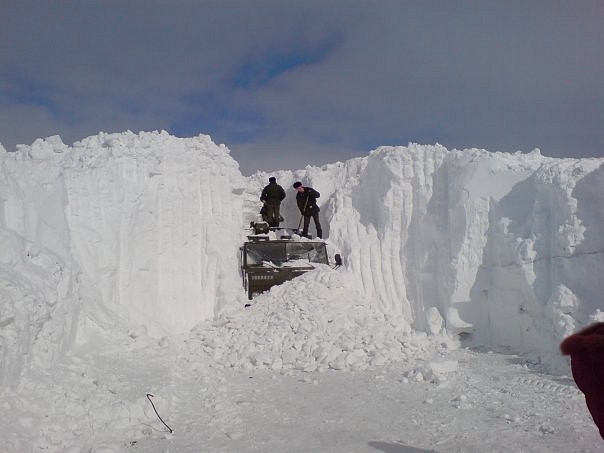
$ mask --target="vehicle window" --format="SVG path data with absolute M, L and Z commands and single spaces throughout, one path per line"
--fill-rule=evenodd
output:
M 328 264 L 328 262 L 325 244 L 323 243 L 299 242 L 286 243 L 287 259 L 288 261 L 299 260 L 305 260 L 311 262 Z
M 281 243 L 260 242 L 258 243 L 251 243 L 246 245 L 246 265 L 261 265 L 265 261 L 270 261 L 277 265 L 280 265 L 286 261 L 285 244 Z

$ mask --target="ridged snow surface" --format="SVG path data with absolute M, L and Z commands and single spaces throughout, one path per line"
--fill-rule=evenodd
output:
M 281 210 L 289 227 L 297 227 L 300 220 L 291 184 L 297 179 L 319 191 L 323 228 L 330 255 L 340 253 L 345 260 L 342 270 L 316 270 L 323 290 L 319 299 L 311 273 L 259 297 L 259 301 L 268 299 L 285 320 L 305 295 L 324 302 L 324 309 L 344 314 L 346 298 L 355 306 L 365 305 L 361 331 L 377 331 L 381 319 L 398 333 L 413 330 L 433 334 L 460 335 L 474 344 L 507 346 L 545 358 L 556 355 L 558 342 L 567 334 L 594 319 L 604 320 L 604 252 L 604 159 L 554 159 L 541 156 L 539 152 L 507 154 L 474 149 L 450 151 L 441 146 L 410 145 L 406 147 L 382 147 L 363 157 L 318 167 L 273 173 L 288 193 Z M 258 218 L 260 192 L 270 175 L 262 172 L 244 178 L 225 145 L 217 146 L 208 136 L 180 139 L 163 132 L 128 133 L 96 135 L 66 147 L 57 136 L 37 141 L 10 154 L 0 148 L 0 343 L 2 347 L 0 381 L 15 382 L 29 362 L 46 366 L 56 357 L 95 332 L 117 329 L 134 337 L 146 334 L 156 337 L 192 332 L 205 339 L 212 330 L 215 352 L 240 364 L 244 346 L 224 340 L 226 319 L 248 302 L 240 281 L 238 252 L 249 222 Z M 347 364 L 340 353 L 358 339 L 337 340 L 326 323 L 334 313 L 319 315 L 304 328 L 316 334 L 299 337 L 307 344 L 305 354 L 317 363 L 319 343 L 327 337 L 335 360 L 324 365 Z M 250 358 L 247 365 L 295 363 L 290 352 L 302 350 L 293 343 L 272 352 L 269 359 Z M 238 334 L 252 336 L 255 326 L 238 321 Z M 279 329 L 270 332 L 271 338 L 287 338 Z M 367 364 L 377 357 L 365 348 Z M 347 333 L 354 332 L 354 322 L 345 322 Z M 251 317 L 264 324 L 271 315 Z M 214 322 L 214 327 L 200 332 L 201 326 Z M 290 330 L 293 321 L 279 324 Z

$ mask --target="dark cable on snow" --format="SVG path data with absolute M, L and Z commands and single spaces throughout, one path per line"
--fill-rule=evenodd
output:
M 156 414 L 159 419 L 169 431 L 172 434 L 174 432 L 164 421 L 158 413 L 153 402 L 152 403 L 151 397 L 154 397 L 154 395 L 147 393 L 146 395 L 148 400 L 149 400 Z

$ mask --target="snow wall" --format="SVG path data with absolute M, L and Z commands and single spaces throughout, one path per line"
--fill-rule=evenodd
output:
M 403 315 L 415 329 L 437 334 L 439 326 L 476 344 L 502 346 L 544 358 L 557 356 L 558 343 L 566 335 L 593 320 L 604 320 L 604 202 L 604 159 L 554 159 L 541 156 L 539 152 L 507 154 L 474 149 L 450 151 L 441 146 L 410 145 L 406 147 L 382 147 L 363 157 L 318 167 L 272 173 L 289 193 L 281 209 L 289 227 L 297 227 L 299 218 L 291 185 L 296 179 L 320 191 L 321 216 L 330 254 L 341 253 L 354 288 L 383 312 Z M 238 266 L 239 247 L 249 221 L 258 219 L 259 194 L 269 175 L 261 172 L 244 178 L 225 145 L 216 146 L 208 136 L 180 139 L 165 132 L 100 134 L 66 146 L 57 136 L 37 141 L 10 154 L 0 147 L 0 383 L 15 383 L 28 364 L 48 365 L 93 329 L 144 330 L 154 336 L 184 333 L 229 305 L 246 303 Z

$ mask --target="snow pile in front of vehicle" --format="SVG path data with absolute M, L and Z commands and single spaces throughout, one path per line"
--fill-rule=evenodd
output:
M 282 267 L 304 267 L 313 266 L 317 264 L 318 263 L 313 263 L 311 262 L 307 259 L 298 259 L 289 261 L 283 263 Z
M 401 316 L 384 314 L 370 304 L 360 293 L 350 289 L 349 274 L 331 269 L 328 265 L 316 264 L 317 268 L 295 279 L 274 287 L 268 292 L 256 297 L 252 306 L 243 310 L 239 307 L 233 307 L 215 320 L 202 322 L 192 332 L 187 341 L 187 347 L 191 356 L 207 356 L 215 367 L 229 367 L 243 369 L 289 369 L 306 371 L 345 370 L 361 370 L 421 355 L 424 350 L 434 350 L 434 344 L 447 343 L 452 346 L 451 340 L 441 335 L 429 336 L 413 332 L 408 322 Z
M 277 264 L 272 261 L 263 261 L 262 264 L 263 267 L 279 269 L 277 268 L 285 268 L 290 267 L 303 268 L 312 267 L 315 263 L 314 264 L 307 260 L 301 259 L 289 261 Z

